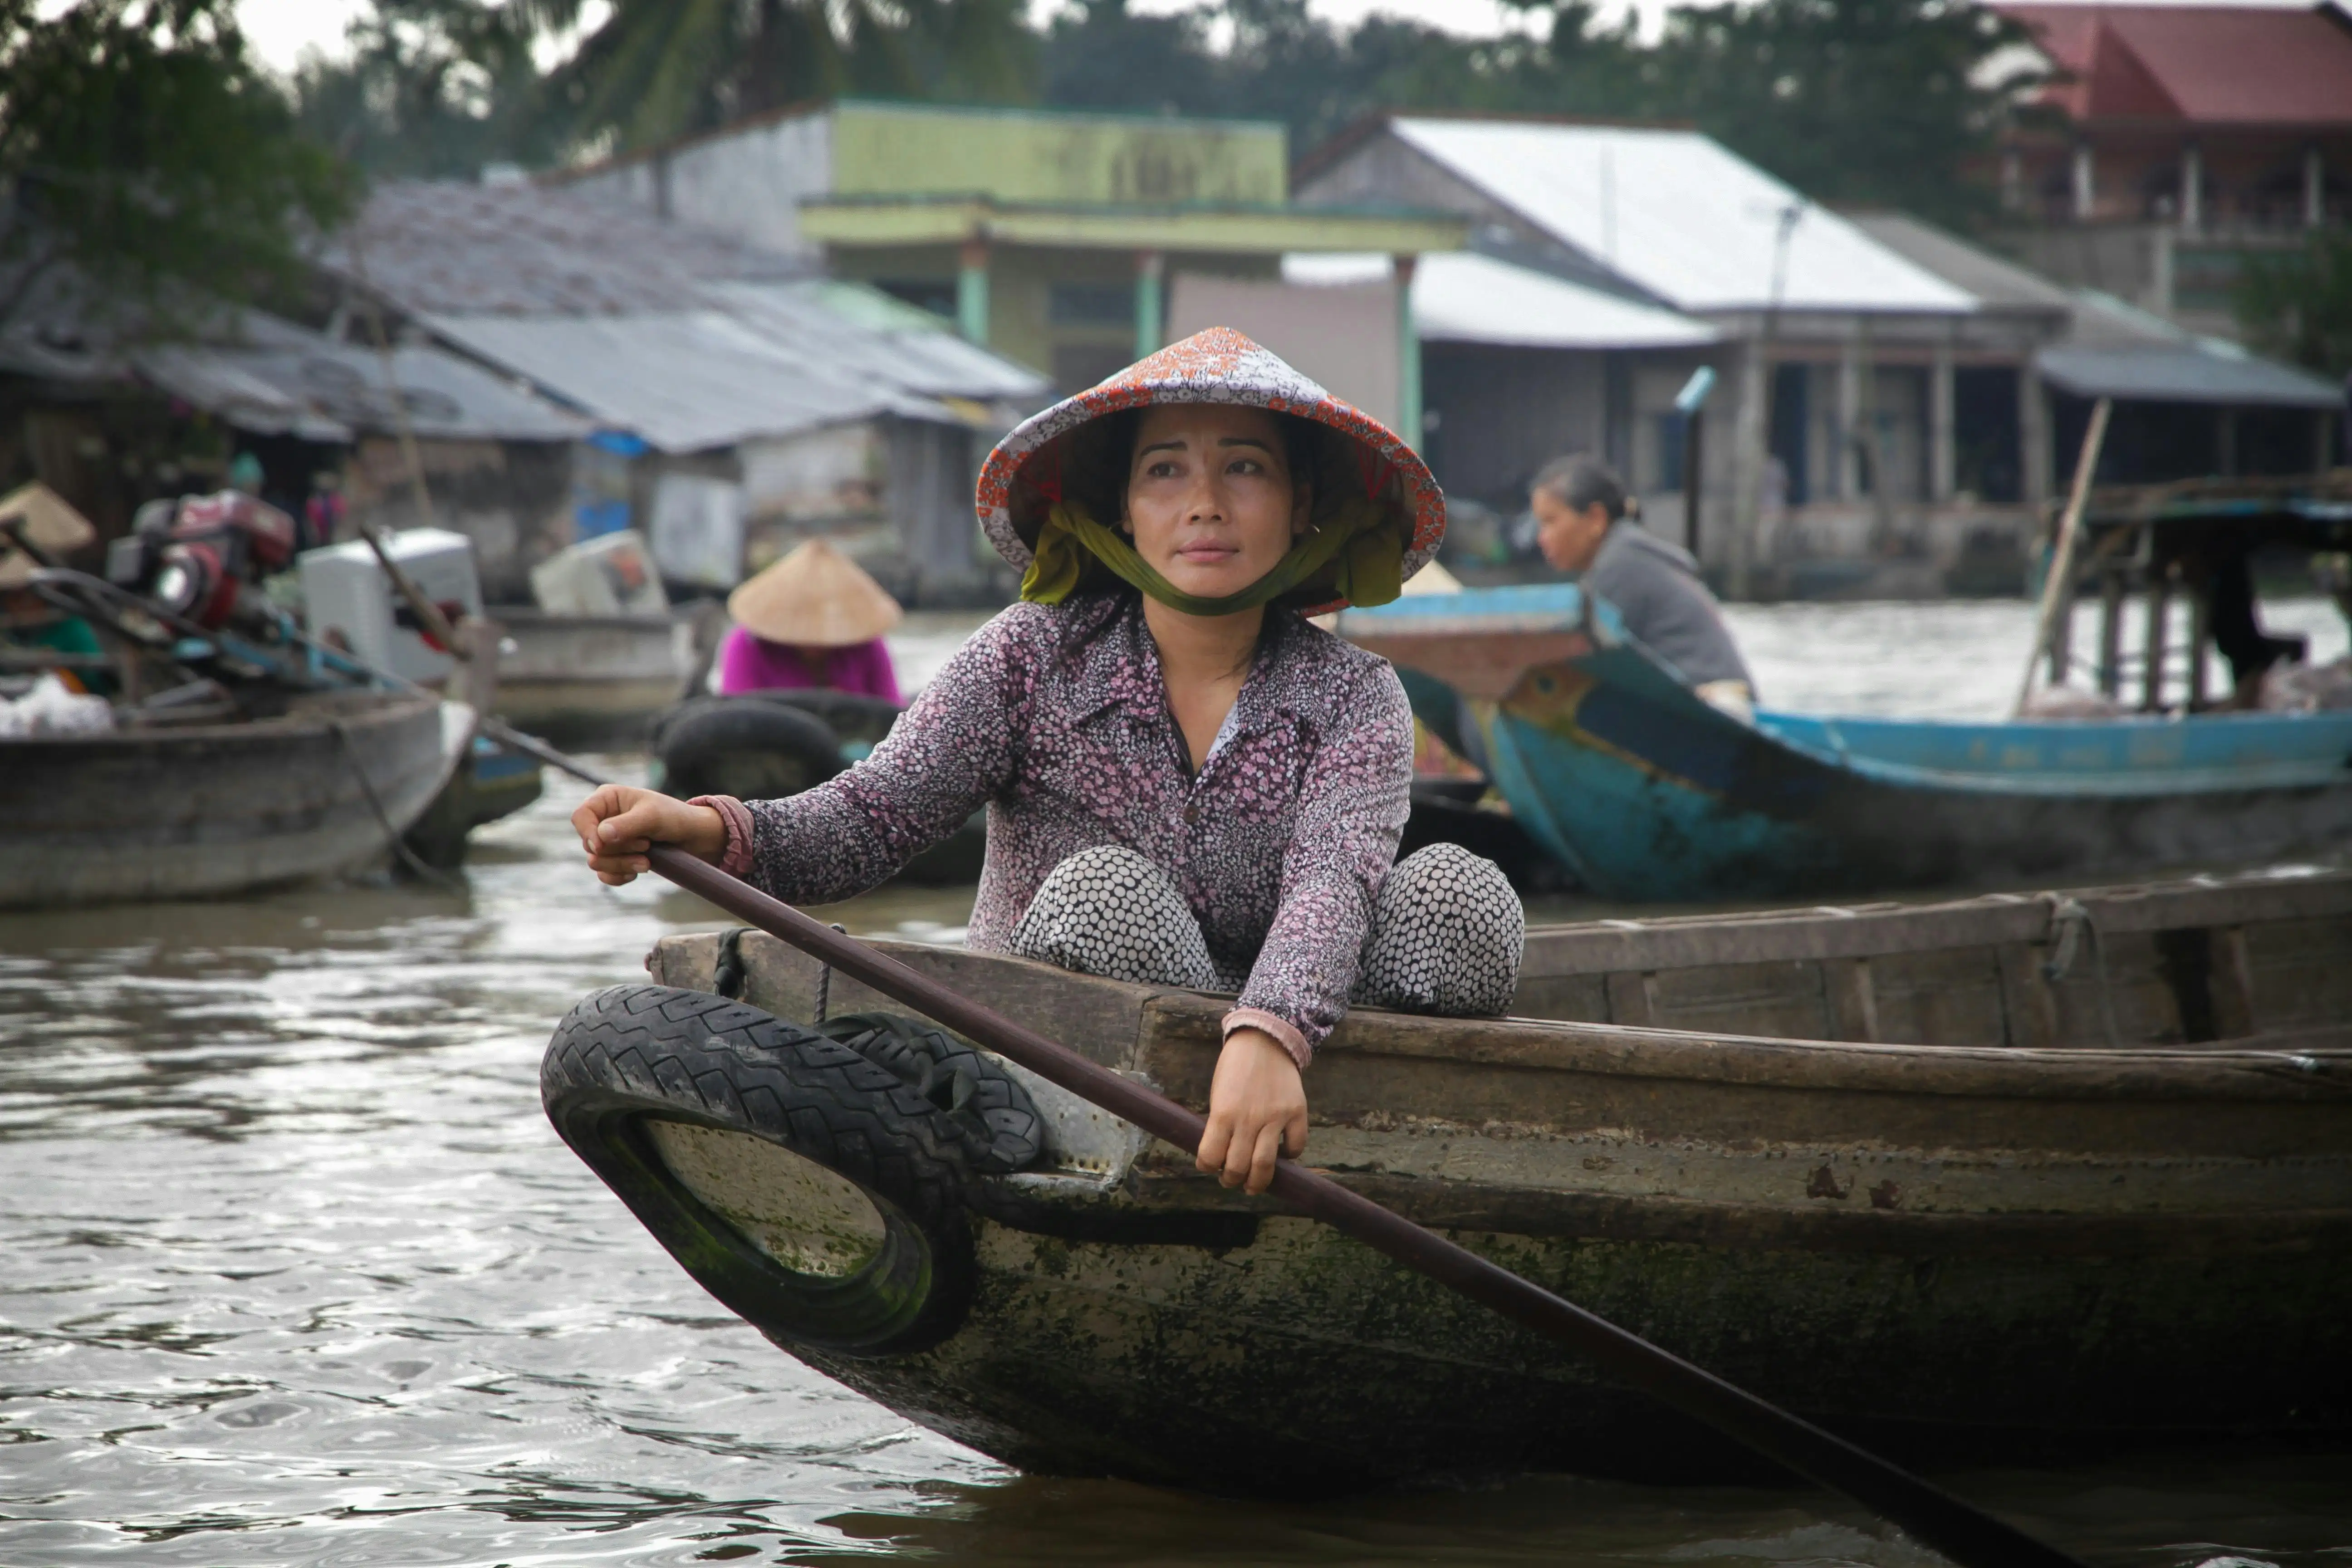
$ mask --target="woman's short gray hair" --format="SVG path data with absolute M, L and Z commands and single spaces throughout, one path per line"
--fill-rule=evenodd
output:
M 1572 510 L 1580 512 L 1593 504 L 1601 504 L 1612 521 L 1628 515 L 1627 494 L 1622 481 L 1614 470 L 1598 458 L 1588 454 L 1577 454 L 1551 459 L 1536 474 L 1530 489 L 1551 494 Z

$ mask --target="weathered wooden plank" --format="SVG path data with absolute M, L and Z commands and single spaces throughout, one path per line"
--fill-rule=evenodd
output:
M 2251 921 L 2242 928 L 2257 1026 L 2265 1031 L 2337 1023 L 2352 1017 L 2352 915 L 2328 920 Z
M 1651 977 L 1641 973 L 1611 973 L 1604 977 L 1607 1005 L 1605 1022 L 1634 1027 L 1648 1027 L 1654 1024 Z
M 1826 960 L 1820 966 L 1824 1001 L 1830 1016 L 1830 1037 L 1846 1041 L 1873 1042 L 1885 1039 L 1877 1001 L 1875 981 L 1870 958 Z
M 870 944 L 919 972 L 1037 1029 L 1104 1066 L 1123 1070 L 1132 1067 L 1142 1008 L 1165 990 L 1075 973 L 1025 960 L 915 942 L 875 939 Z M 792 1021 L 805 1022 L 813 1017 L 820 964 L 763 931 L 744 934 L 740 946 L 747 974 L 745 995 L 764 1009 Z M 709 990 L 719 940 L 717 932 L 662 938 L 647 967 L 664 984 Z M 870 1010 L 907 1010 L 837 972 L 830 978 L 828 1015 Z M 1183 994 L 1222 1012 L 1231 1004 Z
M 1880 1029 L 1874 1038 L 1888 1044 L 1998 1047 L 2007 1043 L 2000 965 L 1993 947 L 1973 946 L 1946 950 L 1887 954 L 1869 960 Z
M 2043 942 L 2049 937 L 2052 901 L 2039 897 L 2001 894 L 1947 904 L 1759 911 L 1748 914 L 1600 921 L 1531 930 L 1522 967 L 1524 976 L 1667 970 L 1716 964 L 1855 958 L 1927 949 Z M 2352 917 L 2352 874 L 2302 878 L 2258 878 L 2103 889 L 2073 894 L 2105 934 Z
M 1612 1022 L 1605 975 L 1592 974 L 1532 975 L 1523 973 L 1510 1008 L 1512 1016 L 1572 1021 Z
M 1836 1037 L 1826 1005 L 1819 966 L 1809 963 L 1783 961 L 1751 964 L 1729 964 L 1659 972 L 1648 976 L 1651 1007 L 1647 1024 L 1655 1027 L 1825 1039 Z

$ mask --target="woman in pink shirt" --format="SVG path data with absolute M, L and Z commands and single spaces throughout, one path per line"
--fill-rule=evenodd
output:
M 880 698 L 896 704 L 902 700 L 882 635 L 901 620 L 901 606 L 862 569 L 823 540 L 809 540 L 738 587 L 727 603 L 735 624 L 723 642 L 719 657 L 720 693 L 727 696 L 759 690 L 822 688 Z

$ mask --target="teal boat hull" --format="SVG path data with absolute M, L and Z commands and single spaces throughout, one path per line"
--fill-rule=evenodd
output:
M 1526 830 L 1599 894 L 1633 900 L 1787 897 L 2131 874 L 2169 867 L 2240 864 L 2336 850 L 2352 837 L 2352 712 L 2222 714 L 2051 722 L 1965 722 L 1819 717 L 1764 711 L 1747 724 L 1696 700 L 1662 662 L 1629 637 L 1612 609 L 1564 584 L 1410 600 L 1343 617 L 1343 634 L 1462 691 L 1496 784 Z

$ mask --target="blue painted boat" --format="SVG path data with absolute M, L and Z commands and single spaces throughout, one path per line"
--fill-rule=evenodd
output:
M 1986 723 L 1819 717 L 1760 710 L 1750 727 L 1696 699 L 1664 664 L 1627 634 L 1614 608 L 1561 583 L 1414 598 L 1341 615 L 1341 635 L 1457 692 L 1484 742 L 1490 775 L 1524 827 L 1600 894 L 1633 900 L 1774 897 L 2138 872 L 2168 866 L 2243 863 L 2352 843 L 2352 712 L 2258 713 Z

